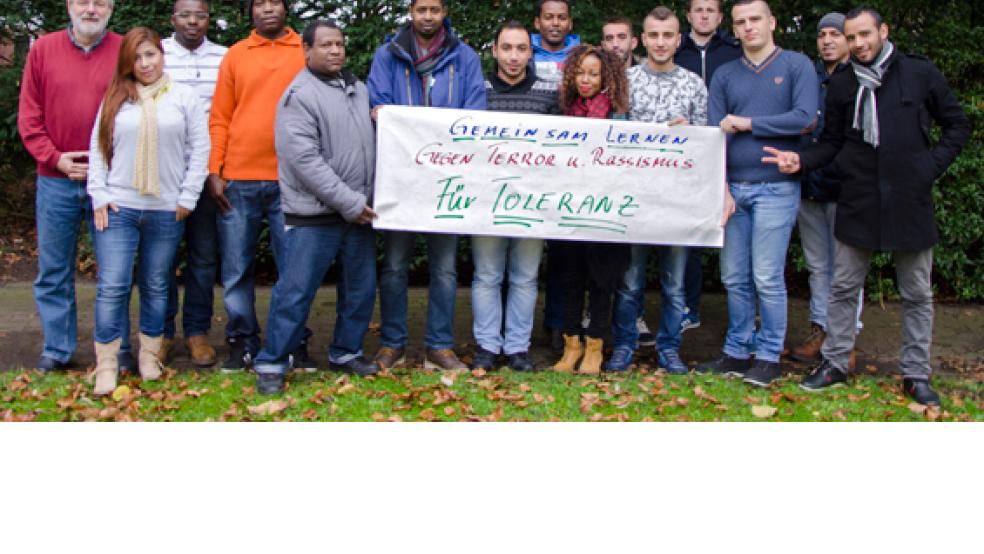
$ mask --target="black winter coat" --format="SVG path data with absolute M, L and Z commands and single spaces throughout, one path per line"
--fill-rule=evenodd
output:
M 725 30 L 720 29 L 711 38 L 702 54 L 701 50 L 692 39 L 689 33 L 683 35 L 680 46 L 674 56 L 674 63 L 701 76 L 708 87 L 712 77 L 717 68 L 726 63 L 738 59 L 742 54 L 742 49 L 737 39 Z
M 833 75 L 827 93 L 824 131 L 818 144 L 800 153 L 802 170 L 807 171 L 832 163 L 843 179 L 837 205 L 834 233 L 839 241 L 854 247 L 875 250 L 919 251 L 932 247 L 938 240 L 931 190 L 934 182 L 954 160 L 970 136 L 970 123 L 944 77 L 926 57 L 896 53 L 876 93 L 881 146 L 876 149 L 864 142 L 862 132 L 852 128 L 855 100 L 859 84 L 851 68 Z M 930 140 L 930 127 L 933 120 L 942 128 L 942 135 L 935 147 Z

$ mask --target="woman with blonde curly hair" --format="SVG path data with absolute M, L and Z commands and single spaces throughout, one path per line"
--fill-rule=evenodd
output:
M 598 374 L 602 364 L 604 338 L 611 327 L 611 309 L 613 297 L 630 261 L 630 245 L 622 244 L 572 240 L 554 242 L 552 255 L 558 262 L 565 293 L 564 350 L 562 358 L 554 367 L 556 371 L 573 372 L 579 360 L 578 372 L 585 374 Z M 560 105 L 566 116 L 608 119 L 625 119 L 629 104 L 628 84 L 622 64 L 615 56 L 591 45 L 580 45 L 571 50 L 565 63 L 563 76 L 560 85 Z M 585 292 L 587 292 L 590 324 L 584 332 L 585 340 L 581 341 L 581 317 L 585 302 Z

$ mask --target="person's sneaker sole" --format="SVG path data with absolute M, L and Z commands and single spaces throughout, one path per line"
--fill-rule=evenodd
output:
M 780 380 L 782 378 L 778 378 L 774 380 L 766 382 L 764 381 L 760 381 L 756 379 L 745 377 L 743 380 L 744 383 L 748 384 L 762 388 L 768 388 L 772 384 Z
M 819 388 L 806 387 L 802 383 L 798 385 L 800 389 L 812 393 L 820 393 L 826 390 L 837 388 L 843 388 L 847 384 L 840 382 L 834 384 Z

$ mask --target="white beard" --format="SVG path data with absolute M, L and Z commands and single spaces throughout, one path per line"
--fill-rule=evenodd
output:
M 70 13 L 70 17 L 73 29 L 81 35 L 92 36 L 97 36 L 102 34 L 105 30 L 108 23 L 109 17 L 97 22 L 83 20 L 77 15 Z

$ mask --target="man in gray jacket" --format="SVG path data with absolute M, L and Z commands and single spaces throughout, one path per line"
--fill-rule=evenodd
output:
M 373 187 L 375 142 L 367 90 L 345 67 L 344 35 L 334 22 L 321 20 L 310 23 L 302 35 L 306 66 L 291 83 L 278 105 L 275 132 L 281 202 L 287 228 L 287 264 L 273 290 L 267 328 L 267 343 L 255 362 L 258 391 L 263 394 L 282 393 L 289 354 L 301 341 L 310 308 L 325 274 L 337 258 L 341 264 L 341 277 L 338 287 L 337 318 L 328 357 L 331 369 L 365 376 L 378 372 L 379 366 L 363 357 L 362 345 L 374 308 L 376 280 L 374 233 L 370 224 L 377 214 L 369 207 Z

